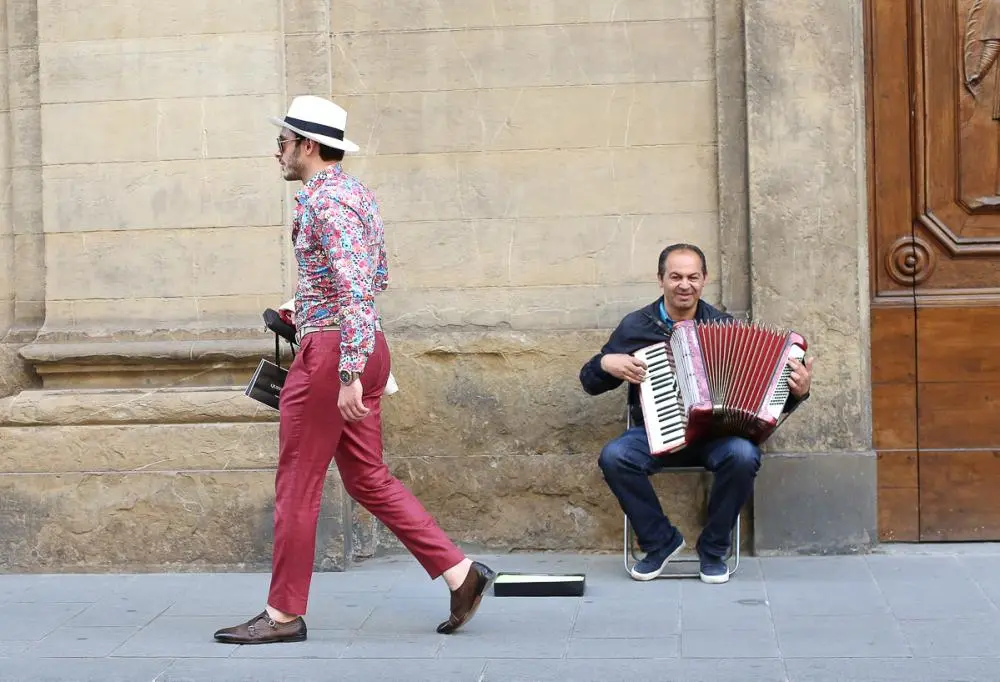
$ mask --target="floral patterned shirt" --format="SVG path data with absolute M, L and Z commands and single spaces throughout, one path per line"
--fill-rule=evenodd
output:
M 374 297 L 386 289 L 388 282 L 387 260 L 384 245 L 384 228 L 374 194 L 358 180 L 344 172 L 338 162 L 315 174 L 296 195 L 292 237 L 298 268 L 298 277 L 295 295 L 295 318 L 297 330 L 339 325 L 341 336 L 339 369 L 361 373 L 374 347 L 377 314 Z

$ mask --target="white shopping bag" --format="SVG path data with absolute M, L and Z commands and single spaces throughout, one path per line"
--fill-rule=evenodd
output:
M 384 389 L 384 395 L 391 395 L 395 393 L 399 390 L 397 383 L 391 371 Z

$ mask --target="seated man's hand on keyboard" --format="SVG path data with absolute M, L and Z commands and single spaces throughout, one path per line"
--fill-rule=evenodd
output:
M 641 383 L 645 376 L 646 372 L 646 366 L 644 362 L 628 354 L 607 354 L 602 357 L 600 363 L 601 368 L 606 372 L 617 378 L 636 384 Z

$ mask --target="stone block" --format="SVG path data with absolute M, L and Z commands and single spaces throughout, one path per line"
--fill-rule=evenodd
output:
M 277 130 L 266 118 L 282 110 L 282 99 L 276 95 L 74 103 L 46 105 L 42 110 L 42 122 L 45 132 L 42 148 L 45 163 L 52 165 L 66 164 L 179 160 L 206 158 L 228 159 L 255 157 L 261 162 L 274 154 Z M 280 183 L 276 162 L 272 161 L 272 181 Z M 77 134 L 81 128 L 89 131 L 85 137 Z M 124 129 L 131 131 L 128 135 L 121 134 Z
M 279 93 L 281 88 L 281 48 L 277 34 L 252 34 L 200 35 L 169 38 L 150 38 L 59 43 L 44 43 L 39 47 L 42 99 L 44 104 L 94 101 L 271 94 Z
M 129 331 L 136 332 L 142 330 L 150 335 L 169 331 L 176 332 L 180 328 L 192 325 L 197 319 L 198 299 L 182 297 L 172 298 L 155 297 L 151 298 L 117 298 L 78 300 L 48 300 L 43 332 L 48 335 L 55 334 L 97 336 L 102 336 Z
M 8 48 L 29 47 L 36 45 L 38 41 L 38 15 L 37 2 L 33 0 L 4 0 L 6 20 L 6 43 Z
M 392 289 L 457 288 L 508 286 L 605 285 L 655 283 L 658 252 L 673 241 L 697 242 L 706 253 L 713 280 L 718 273 L 717 220 L 715 213 L 688 213 L 672 215 L 644 215 L 602 216 L 555 219 L 495 220 L 394 223 L 386 236 L 389 252 Z
M 475 455 L 472 451 L 451 456 L 421 457 L 389 456 L 391 469 L 416 495 L 449 535 L 467 546 L 488 548 L 492 551 L 613 551 L 621 549 L 623 516 L 617 501 L 608 488 L 597 465 L 600 443 L 594 443 L 597 451 L 575 454 Z M 695 540 L 702 524 L 707 477 L 696 473 L 659 476 L 653 479 L 663 507 L 686 536 Z
M 8 62 L 7 67 L 8 71 L 6 85 L 8 89 L 8 101 L 10 109 L 14 109 L 38 106 L 40 96 L 39 87 L 39 55 L 36 47 L 32 46 L 10 48 L 7 53 Z
M 11 124 L 10 159 L 12 168 L 39 168 L 42 163 L 42 127 L 39 109 L 36 107 L 32 108 L 12 109 L 9 115 Z
M 47 233 L 64 232 L 258 226 L 280 225 L 284 218 L 282 206 L 283 181 L 278 173 L 274 159 L 262 157 L 237 160 L 226 159 L 108 164 L 79 164 L 45 167 L 43 195 Z
M 235 229 L 114 231 L 83 234 L 55 233 L 46 236 L 47 294 L 50 300 L 166 298 L 247 294 L 276 294 L 283 289 L 283 277 L 279 243 L 284 233 L 280 227 Z M 131 254 L 130 261 L 114 257 L 122 252 Z M 135 263 L 144 263 L 142 271 L 136 271 Z
M 282 290 L 282 266 L 279 257 L 281 228 L 247 228 L 237 231 L 228 229 L 185 231 L 168 230 L 103 232 L 86 234 L 49 234 L 45 241 L 47 270 L 46 290 L 49 300 L 169 298 L 234 294 L 276 294 Z M 132 261 L 124 261 L 114 256 L 123 252 L 132 254 L 145 268 L 139 272 Z M 240 248 L 232 248 L 235 239 Z
M 633 284 L 614 286 L 580 286 L 518 287 L 510 289 L 510 304 L 509 323 L 511 328 L 520 330 L 543 329 L 599 329 L 615 323 L 625 314 L 638 307 L 652 298 L 648 293 L 652 287 L 648 285 Z
M 197 148 L 197 157 L 228 159 L 248 157 L 259 157 L 270 161 L 274 180 L 278 182 L 277 162 L 271 159 L 276 147 L 277 128 L 270 123 L 268 117 L 282 114 L 284 109 L 281 97 L 277 95 L 206 98 L 199 100 L 164 100 L 159 103 L 157 149 L 161 158 L 180 158 Z
M 12 188 L 11 207 L 14 234 L 41 233 L 43 229 L 42 169 L 38 167 L 16 167 L 11 170 Z
M 651 302 L 660 294 L 654 279 L 648 284 L 556 286 L 540 287 L 492 287 L 474 288 L 391 290 L 379 298 L 379 309 L 386 329 L 401 330 L 460 329 L 479 330 L 497 327 L 519 331 L 567 329 L 609 329 L 615 327 L 624 315 Z M 705 294 L 706 300 L 717 301 L 718 284 L 708 284 Z
M 459 457 L 486 456 L 500 458 L 539 454 L 573 455 L 590 452 L 596 457 L 602 443 L 621 431 L 624 418 L 624 388 L 594 398 L 583 391 L 578 378 L 580 368 L 606 342 L 608 331 L 584 330 L 536 332 L 393 333 L 391 326 L 387 336 L 391 348 L 393 373 L 401 390 L 383 402 L 387 452 L 396 457 Z
M 481 330 L 508 323 L 510 316 L 510 290 L 502 287 L 462 289 L 453 288 L 443 289 L 421 289 L 416 291 L 390 290 L 378 298 L 378 305 L 384 329 L 409 330 L 416 329 L 427 330 L 436 328 L 453 329 L 465 328 Z M 592 315 L 585 315 L 586 326 L 590 326 Z
M 41 327 L 45 319 L 45 300 L 24 300 L 18 299 L 14 301 L 15 318 L 17 326 L 30 336 L 36 330 Z
M 15 234 L 13 238 L 13 281 L 14 287 L 13 292 L 15 299 L 45 301 L 45 272 L 44 249 L 44 236 L 40 234 Z
M 338 2 L 336 11 L 330 14 L 332 32 L 364 32 L 544 25 L 709 18 L 713 15 L 713 0 L 592 0 L 584 3 L 573 0 L 500 0 L 490 3 L 472 3 L 461 0 L 346 0 Z
M 876 489 L 877 485 L 876 456 L 873 451 L 861 452 L 836 452 L 797 454 L 766 454 L 757 481 L 754 499 L 754 552 L 761 555 L 786 554 L 840 554 L 866 552 L 878 542 Z
M 468 288 L 506 286 L 510 283 L 509 273 L 511 264 L 510 251 L 518 225 L 516 220 L 463 220 L 393 223 L 387 226 L 385 237 L 389 261 L 390 292 L 420 288 Z M 382 200 L 391 203 L 391 197 L 387 194 Z
M 0 572 L 110 572 L 248 570 L 269 570 L 273 537 L 274 472 L 269 470 L 101 473 L 59 473 L 0 476 Z M 326 481 L 314 567 L 320 570 L 340 570 L 344 568 L 343 501 L 339 479 L 331 472 Z
M 672 215 L 637 215 L 553 221 L 540 225 L 534 221 L 519 221 L 510 248 L 510 284 L 518 286 L 541 286 L 587 284 L 607 285 L 630 284 L 649 284 L 656 288 L 656 274 L 659 251 L 672 242 L 681 241 L 698 243 L 705 251 L 711 269 L 715 268 L 718 235 L 716 215 L 711 212 Z
M 280 6 L 270 0 L 247 0 L 239 4 L 221 3 L 153 3 L 144 5 L 141 12 L 135 7 L 110 0 L 37 0 L 39 37 L 42 43 L 62 43 L 108 39 L 148 38 L 174 36 L 274 32 L 280 29 Z
M 14 238 L 12 234 L 0 231 L 0 329 L 4 335 L 14 322 L 13 302 L 15 298 L 14 253 Z M 6 226 L 0 224 L 0 228 L 6 228 Z
M 0 234 L 8 237 L 14 234 L 10 215 L 11 203 L 11 181 L 10 169 L 5 162 L 0 168 L 0 185 L 7 189 L 0 193 Z M 0 111 L 0 159 L 10 159 L 11 136 L 10 123 L 11 117 L 9 112 Z M 0 292 L 5 291 L 0 288 Z
M 712 81 L 645 83 L 624 86 L 608 85 L 506 89 L 448 90 L 425 92 L 403 92 L 336 97 L 348 112 L 350 133 L 366 155 L 445 152 L 555 149 L 682 144 L 712 144 L 715 140 L 715 90 Z
M 669 81 L 697 81 L 714 79 L 713 21 L 700 19 L 687 21 L 656 21 L 636 23 L 558 25 L 481 30 L 380 32 L 376 33 L 334 34 L 335 53 L 340 55 L 333 64 L 333 80 L 338 94 L 427 91 L 461 89 L 616 84 Z
M 277 421 L 277 412 L 265 407 L 243 395 L 242 388 L 223 387 L 219 388 L 161 388 L 155 391 L 139 389 L 108 389 L 92 391 L 32 390 L 0 402 L 0 426 L 17 427 L 32 427 L 70 425 L 120 427 L 124 425 L 144 425 L 156 427 L 175 427 L 182 424 L 197 424 L 207 427 L 210 435 L 235 423 Z M 232 451 L 213 460 L 215 453 L 214 447 L 200 454 L 197 460 L 205 468 L 232 468 Z M 258 435 L 248 444 L 263 452 L 276 453 L 276 434 L 271 426 L 262 425 L 266 432 Z M 119 469 L 110 466 L 107 459 L 87 459 L 86 468 L 92 469 L 131 470 L 133 465 L 125 464 Z M 50 442 L 65 435 L 84 433 L 79 429 L 46 431 Z M 10 471 L 30 471 L 32 454 L 24 453 L 23 462 Z M 128 443 L 143 442 L 150 436 L 129 436 L 123 432 L 115 437 Z M 248 466 L 263 466 L 269 461 L 252 454 Z M 156 435 L 155 428 L 146 433 Z M 123 453 L 116 453 L 115 457 L 124 457 Z M 59 466 L 72 467 L 68 462 Z
M 201 296 L 194 300 L 197 307 L 197 327 L 206 330 L 233 329 L 259 329 L 265 334 L 261 313 L 267 308 L 275 309 L 291 297 L 280 288 L 275 288 L 271 294 L 251 295 Z
M 634 214 L 664 214 L 715 211 L 717 207 L 716 156 L 713 146 L 680 145 L 633 148 L 381 156 L 352 158 L 344 167 L 367 183 L 377 194 L 383 215 L 389 222 L 486 218 L 563 218 L 575 216 Z
M 285 53 L 284 57 L 286 86 L 289 97 L 300 95 L 313 95 L 328 96 L 332 86 L 332 47 L 329 33 L 285 35 Z
M 138 472 L 217 471 L 258 470 L 273 469 L 277 460 L 277 425 L 270 423 L 129 424 L 128 428 L 122 428 L 122 422 L 116 418 L 114 424 L 87 424 L 86 429 L 78 425 L 101 420 L 102 415 L 84 412 L 77 407 L 64 412 L 60 425 L 32 428 L 16 426 L 0 427 L 0 446 L 8 455 L 0 465 L 0 474 L 86 473 L 91 472 L 128 474 Z M 129 408 L 126 401 L 136 397 L 127 393 L 120 396 L 121 406 L 110 404 L 106 409 L 113 415 Z M 239 398 L 251 401 L 240 393 Z M 79 415 L 74 421 L 71 412 Z M 113 421 L 106 415 L 103 421 Z
M 286 0 L 282 3 L 283 15 L 283 27 L 285 35 L 305 33 L 330 33 L 331 0 Z M 338 15 L 342 10 L 338 3 L 337 10 Z
M 4 29 L 0 28 L 0 83 L 7 83 L 9 78 L 8 51 L 4 42 L 5 35 Z M 0 90 L 0 113 L 5 113 L 9 111 L 9 92 L 7 87 Z

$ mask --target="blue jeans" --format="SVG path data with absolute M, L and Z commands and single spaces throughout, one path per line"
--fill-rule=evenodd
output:
M 740 511 L 752 493 L 754 480 L 761 464 L 760 450 L 748 440 L 736 437 L 728 437 L 690 445 L 678 452 L 661 457 L 651 456 L 644 426 L 635 426 L 605 445 L 600 455 L 599 465 L 609 486 L 633 526 L 642 552 L 653 552 L 671 543 L 679 532 L 664 513 L 648 476 L 671 467 L 700 466 L 714 473 L 714 480 L 709 499 L 706 524 L 698 541 L 698 548 L 702 553 L 716 557 L 724 557 L 728 551 L 733 527 Z

